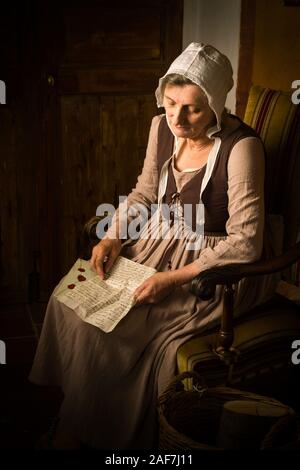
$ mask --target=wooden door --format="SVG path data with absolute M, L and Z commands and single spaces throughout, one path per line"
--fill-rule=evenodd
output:
M 39 250 L 37 207 L 37 164 L 39 156 L 40 124 L 41 114 L 37 99 L 39 95 L 40 79 L 39 67 L 37 58 L 39 49 L 37 34 L 34 0 L 28 0 L 28 2 L 5 2 L 1 3 L 0 26 L 0 79 L 6 83 L 6 104 L 0 104 L 0 302 L 26 300 L 28 287 L 28 276 L 34 267 L 32 263 L 34 252 Z
M 182 0 L 110 0 L 60 0 L 28 0 L 17 5 L 9 4 L 2 8 L 0 24 L 1 79 L 7 83 L 7 105 L 0 105 L 1 205 L 0 230 L 0 255 L 1 293 L 15 300 L 19 295 L 26 299 L 34 257 L 36 257 L 40 280 L 41 297 L 46 298 L 62 275 L 66 273 L 78 256 L 78 244 L 83 225 L 96 211 L 98 205 L 103 202 L 117 204 L 119 196 L 130 192 L 142 167 L 151 119 L 157 112 L 154 93 L 158 80 L 181 50 L 182 38 Z
M 119 195 L 128 194 L 134 186 L 143 163 L 151 118 L 158 113 L 154 95 L 158 80 L 181 50 L 182 38 L 182 1 L 149 0 L 143 1 L 82 1 L 73 2 L 62 1 L 54 7 L 51 1 L 40 12 L 43 27 L 42 42 L 44 51 L 42 73 L 44 86 L 42 112 L 43 136 L 39 175 L 41 175 L 38 202 L 40 241 L 42 283 L 44 290 L 49 290 L 66 273 L 77 258 L 80 235 L 84 223 L 96 213 L 97 206 L 102 202 L 111 203 L 116 207 Z

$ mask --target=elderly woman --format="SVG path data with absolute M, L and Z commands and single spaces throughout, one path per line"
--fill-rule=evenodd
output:
M 228 114 L 224 107 L 227 93 L 233 85 L 231 64 L 227 58 L 212 46 L 192 42 L 171 65 L 165 76 L 160 79 L 156 94 L 158 106 L 164 106 L 166 114 L 153 117 L 143 170 L 127 201 L 129 208 L 139 202 L 150 212 L 151 204 L 167 204 L 173 217 L 163 236 L 159 230 L 165 222 L 160 209 L 149 217 L 142 230 L 143 237 L 118 239 L 119 229 L 128 221 L 120 205 L 106 236 L 94 247 L 90 263 L 103 279 L 104 270 L 109 271 L 119 254 L 137 262 L 153 267 L 158 271 L 141 284 L 135 292 L 136 304 L 111 333 L 105 333 L 96 327 L 84 322 L 70 309 L 51 296 L 30 378 L 34 383 L 59 385 L 65 394 L 53 443 L 56 448 L 74 448 L 81 442 L 96 448 L 134 449 L 155 447 L 157 435 L 156 399 L 172 378 L 176 367 L 176 350 L 180 344 L 218 321 L 221 313 L 221 287 L 211 301 L 202 301 L 189 292 L 189 282 L 203 270 L 213 266 L 236 262 L 252 262 L 260 258 L 263 245 L 264 219 L 264 152 L 262 144 L 255 132 L 234 115 Z M 240 283 L 235 302 L 241 311 L 260 301 L 258 286 L 245 296 L 245 286 Z M 192 228 L 184 222 L 180 224 L 174 222 L 182 221 L 184 203 L 192 206 Z

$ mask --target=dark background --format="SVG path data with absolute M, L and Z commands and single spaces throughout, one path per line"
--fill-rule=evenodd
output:
M 117 206 L 119 196 L 130 192 L 142 167 L 151 119 L 159 111 L 156 106 L 154 92 L 159 77 L 163 75 L 172 61 L 182 51 L 183 0 L 129 0 L 125 1 L 77 0 L 26 0 L 19 3 L 2 2 L 0 18 L 0 79 L 6 82 L 6 105 L 0 105 L 0 339 L 5 341 L 7 352 L 7 364 L 0 367 L 0 448 L 33 448 L 37 439 L 51 424 L 62 398 L 56 388 L 40 388 L 27 383 L 27 377 L 36 347 L 49 295 L 57 282 L 70 268 L 78 256 L 83 225 L 96 211 L 102 201 Z M 300 8 L 284 7 L 280 0 L 242 0 L 236 111 L 239 116 L 243 116 L 251 82 L 265 86 L 288 90 L 292 80 L 300 79 L 299 28 L 291 27 L 299 18 Z
M 0 243 L 0 260 L 1 294 L 4 299 L 26 299 L 30 282 L 29 275 L 35 265 L 40 274 L 40 297 L 46 298 L 62 275 L 66 273 L 78 255 L 80 232 L 85 222 L 94 215 L 99 204 L 105 202 L 117 205 L 119 195 L 127 194 L 134 185 L 143 162 L 151 118 L 157 113 L 154 92 L 158 79 L 181 50 L 182 38 L 182 1 L 115 1 L 84 0 L 66 1 L 32 0 L 19 3 L 1 4 L 0 35 L 1 79 L 6 82 L 7 104 L 0 107 L 0 150 L 2 163 L 0 177 L 1 196 Z
M 0 448 L 32 448 L 42 432 L 49 428 L 60 404 L 61 394 L 54 388 L 35 387 L 26 381 L 36 347 L 45 312 L 46 302 L 56 283 L 70 268 L 78 256 L 81 233 L 84 223 L 96 213 L 97 206 L 103 202 L 117 205 L 119 196 L 130 192 L 142 167 L 152 117 L 158 112 L 154 95 L 159 77 L 163 75 L 171 62 L 182 50 L 183 1 L 179 0 L 172 1 L 134 0 L 126 1 L 76 0 L 70 1 L 31 0 L 20 2 L 2 2 L 0 18 L 0 79 L 6 82 L 6 104 L 0 106 L 0 188 L 1 194 L 0 239 L 0 339 L 5 341 L 8 364 L 0 366 Z

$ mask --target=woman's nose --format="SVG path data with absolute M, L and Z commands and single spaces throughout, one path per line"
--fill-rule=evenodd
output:
M 176 125 L 180 125 L 184 123 L 185 119 L 185 113 L 183 108 L 182 107 L 180 108 L 176 108 L 173 113 L 173 124 Z

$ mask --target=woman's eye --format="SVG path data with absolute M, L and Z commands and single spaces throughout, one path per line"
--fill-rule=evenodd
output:
M 200 113 L 201 109 L 199 108 L 195 108 L 191 111 L 197 114 L 198 113 Z

